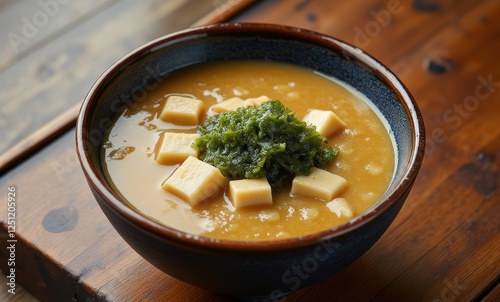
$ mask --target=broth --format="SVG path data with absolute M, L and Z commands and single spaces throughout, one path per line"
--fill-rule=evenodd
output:
M 310 197 L 290 195 L 291 184 L 286 184 L 282 190 L 273 193 L 273 205 L 234 209 L 228 199 L 227 192 L 223 192 L 199 208 L 192 208 L 185 202 L 161 188 L 161 184 L 179 165 L 166 166 L 158 164 L 155 159 L 159 137 L 165 132 L 196 133 L 196 126 L 181 126 L 162 121 L 159 116 L 168 95 L 181 95 L 193 97 L 203 101 L 206 110 L 213 104 L 232 97 L 251 98 L 263 95 L 280 101 L 295 113 L 298 119 L 302 119 L 309 109 L 333 110 L 348 125 L 344 131 L 329 138 L 329 145 L 339 149 L 339 154 L 332 161 L 326 170 L 346 178 L 350 186 L 340 195 L 348 201 L 355 215 L 359 216 L 376 203 L 383 194 L 391 181 L 396 159 L 390 131 L 373 106 L 365 97 L 340 81 L 323 76 L 308 69 L 289 64 L 261 61 L 225 61 L 192 66 L 172 73 L 163 78 L 157 87 L 148 92 L 143 100 L 131 100 L 126 108 L 117 115 L 106 136 L 102 157 L 103 166 L 109 182 L 122 197 L 137 211 L 164 225 L 198 236 L 235 240 L 268 240 L 301 236 L 332 228 L 348 221 L 347 217 L 339 217 L 327 206 L 327 202 Z

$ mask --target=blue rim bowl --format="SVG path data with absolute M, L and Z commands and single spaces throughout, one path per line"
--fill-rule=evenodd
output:
M 145 259 L 164 272 L 181 281 L 222 294 L 249 300 L 278 298 L 295 290 L 315 284 L 338 272 L 360 257 L 380 238 L 399 212 L 412 187 L 424 157 L 425 139 L 423 120 L 416 103 L 401 81 L 385 66 L 361 50 L 327 35 L 307 30 L 280 25 L 249 23 L 228 23 L 186 29 L 157 39 L 129 53 L 105 71 L 90 90 L 84 101 L 77 121 L 76 132 L 77 153 L 88 183 L 101 209 L 124 240 Z M 310 235 L 287 239 L 264 241 L 239 241 L 221 240 L 185 233 L 158 223 L 127 206 L 106 180 L 100 161 L 100 151 L 104 134 L 113 116 L 126 99 L 156 79 L 176 70 L 198 63 L 234 59 L 250 59 L 286 62 L 310 68 L 344 81 L 370 98 L 389 123 L 394 135 L 398 159 L 394 178 L 380 201 L 365 213 L 342 225 Z

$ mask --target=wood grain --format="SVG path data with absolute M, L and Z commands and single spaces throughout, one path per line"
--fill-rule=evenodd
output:
M 77 18 L 80 23 L 58 23 L 58 19 L 51 19 L 47 24 L 63 26 L 61 30 L 54 29 L 53 33 L 45 35 L 40 34 L 33 37 L 41 40 L 36 46 L 23 50 L 22 58 L 15 57 L 0 68 L 0 104 L 0 127 L 10 130 L 0 132 L 0 153 L 4 152 L 31 134 L 50 120 L 69 109 L 74 105 L 80 103 L 95 80 L 114 62 L 133 49 L 153 39 L 182 28 L 187 27 L 210 11 L 216 9 L 213 2 L 203 0 L 196 5 L 189 5 L 189 0 L 162 1 L 158 0 L 141 1 L 123 0 L 111 2 L 108 7 L 102 7 L 105 2 L 101 3 L 98 11 L 87 9 Z M 61 8 L 58 16 L 66 14 L 74 15 L 67 5 Z M 182 18 L 166 18 L 174 12 L 179 15 L 186 15 Z M 78 1 L 71 1 L 68 5 L 74 3 L 79 8 Z M 9 43 L 1 44 L 8 49 Z M 17 28 L 18 24 L 13 26 L 12 31 Z M 22 119 L 16 113 L 22 113 Z M 17 16 L 22 19 L 22 12 Z M 71 17 L 60 17 L 65 20 Z
M 94 0 L 81 2 L 75 1 L 70 1 L 66 3 L 63 1 L 59 2 L 50 0 L 37 2 L 22 0 L 20 1 L 12 1 L 11 5 L 0 11 L 0 17 L 3 26 L 0 29 L 0 72 L 4 71 L 18 62 L 28 54 L 45 44 L 69 29 L 77 26 L 98 11 L 104 9 L 114 1 L 100 1 Z
M 291 294 L 285 301 L 498 301 L 500 268 L 500 192 L 500 130 L 497 117 L 500 110 L 500 61 L 496 59 L 500 49 L 500 4 L 497 0 L 469 1 L 402 1 L 358 0 L 344 1 L 259 1 L 236 16 L 233 20 L 287 24 L 324 32 L 354 44 L 373 55 L 396 73 L 410 90 L 421 108 L 425 120 L 428 146 L 426 158 L 414 188 L 400 214 L 382 238 L 364 256 L 340 273 L 317 285 Z M 19 239 L 24 244 L 19 254 L 19 282 L 43 301 L 60 299 L 126 301 L 231 301 L 225 297 L 182 283 L 158 271 L 133 252 L 111 227 L 92 197 L 76 159 L 72 129 L 36 153 L 0 178 L 0 199 L 4 204 L 7 186 L 16 185 L 19 193 Z M 107 11 L 117 11 L 113 22 L 124 22 L 128 9 L 136 9 L 138 4 L 122 6 L 118 3 L 108 7 Z M 91 27 L 82 26 L 72 30 L 82 34 L 83 41 L 102 41 L 110 32 L 105 30 L 100 39 L 92 38 Z M 115 54 L 126 48 L 128 36 L 123 32 L 119 37 L 110 38 L 110 43 L 119 44 L 110 51 Z M 79 60 L 53 76 L 60 79 L 82 66 L 86 60 Z M 84 65 L 85 74 L 70 81 L 73 88 L 94 74 Z M 57 85 L 41 83 L 57 97 L 66 95 Z M 136 32 L 144 32 L 149 39 L 161 30 L 154 26 L 150 29 L 141 26 Z M 6 269 L 4 246 L 0 246 L 0 268 Z M 99 64 L 112 58 L 109 53 L 95 60 Z M 153 14 L 151 24 L 158 24 L 159 14 Z M 65 47 L 56 38 L 52 47 Z M 0 207 L 0 217 L 6 217 L 6 209 Z M 5 235 L 5 222 L 1 223 L 0 234 Z M 21 96 L 20 100 L 26 104 L 29 98 Z M 29 67 L 17 62 L 20 70 Z M 51 225 L 46 221 L 60 221 Z
M 24 137 L 16 137 L 17 140 L 9 146 L 9 142 L 5 143 L 6 151 L 0 154 L 0 176 L 4 174 L 10 169 L 27 157 L 31 155 L 60 135 L 75 124 L 81 103 L 79 101 L 54 118 L 45 116 L 43 118 L 49 121 L 39 129 L 33 130 L 34 132 L 28 134 Z M 196 21 L 190 24 L 190 26 L 197 26 L 216 23 L 226 20 L 230 17 L 235 15 L 244 8 L 248 7 L 256 1 L 254 0 L 245 0 L 229 1 L 225 2 L 222 0 L 214 4 L 214 9 L 200 18 L 196 20 L 202 13 L 206 7 L 197 5 L 195 9 L 189 8 L 189 13 Z M 185 27 L 184 20 L 179 22 L 177 18 L 172 18 L 171 25 L 171 31 Z M 187 10 L 190 5 L 190 1 L 185 1 L 178 10 L 182 11 Z M 6 118 L 3 122 L 0 118 L 0 122 L 8 123 Z M 18 124 L 13 127 L 18 129 Z M 17 131 L 14 131 L 14 135 L 17 135 Z
M 79 103 L 74 105 L 60 115 L 48 122 L 40 128 L 21 140 L 9 149 L 1 154 L 0 155 L 0 177 L 6 173 L 12 168 L 58 137 L 75 125 L 76 117 L 78 114 L 81 104 Z

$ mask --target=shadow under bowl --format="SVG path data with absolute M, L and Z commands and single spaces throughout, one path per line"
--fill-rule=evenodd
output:
M 302 29 L 270 24 L 230 23 L 191 28 L 155 40 L 133 51 L 111 66 L 96 82 L 84 100 L 77 122 L 76 132 L 77 152 L 88 183 L 99 205 L 113 226 L 129 245 L 145 259 L 164 272 L 184 282 L 219 293 L 245 299 L 273 299 L 295 290 L 315 284 L 338 272 L 364 254 L 382 235 L 397 215 L 411 189 L 423 159 L 425 137 L 423 121 L 416 103 L 408 91 L 392 72 L 376 60 L 359 49 L 329 36 Z M 340 226 L 302 237 L 269 241 L 233 241 L 194 236 L 157 223 L 129 207 L 112 188 L 106 179 L 101 163 L 101 150 L 105 133 L 114 116 L 131 96 L 154 84 L 156 79 L 181 68 L 200 63 L 233 59 L 270 60 L 304 66 L 344 81 L 368 97 L 387 120 L 393 132 L 398 157 L 394 176 L 386 192 L 377 204 L 360 216 Z

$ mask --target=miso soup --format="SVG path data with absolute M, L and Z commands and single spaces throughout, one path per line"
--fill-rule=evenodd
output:
M 369 100 L 346 84 L 303 67 L 282 63 L 262 61 L 223 61 L 196 65 L 173 72 L 160 79 L 156 88 L 147 91 L 146 98 L 128 101 L 124 110 L 118 113 L 104 140 L 102 162 L 109 182 L 130 206 L 147 217 L 167 226 L 193 235 L 223 239 L 252 241 L 281 239 L 306 235 L 338 226 L 363 213 L 373 206 L 385 192 L 392 178 L 396 160 L 393 140 L 388 125 Z M 229 199 L 227 189 L 212 197 L 200 207 L 192 207 L 182 199 L 162 189 L 162 184 L 180 165 L 162 165 L 155 161 L 159 140 L 164 132 L 196 133 L 197 125 L 184 125 L 162 121 L 160 115 L 167 97 L 172 95 L 185 96 L 203 101 L 203 111 L 200 123 L 214 113 L 210 107 L 233 97 L 245 99 L 266 96 L 270 99 L 278 100 L 295 113 L 298 119 L 302 119 L 311 109 L 332 110 L 348 125 L 343 130 L 328 137 L 328 144 L 339 150 L 338 154 L 325 169 L 348 180 L 348 187 L 338 196 L 347 202 L 353 215 L 339 211 L 331 202 L 311 197 L 290 194 L 291 182 L 284 183 L 282 190 L 272 192 L 272 205 L 253 206 L 234 209 Z

